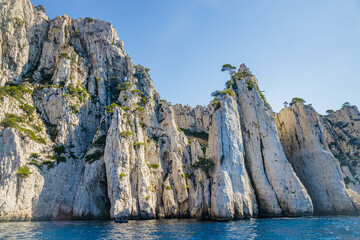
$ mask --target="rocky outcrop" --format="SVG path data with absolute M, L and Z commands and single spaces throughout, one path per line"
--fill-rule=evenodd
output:
M 310 195 L 314 205 L 314 211 L 317 213 L 355 213 L 357 202 L 349 196 L 346 190 L 339 164 L 329 149 L 323 129 L 318 115 L 311 106 L 307 106 L 301 103 L 296 103 L 290 108 L 283 109 L 277 116 L 277 122 L 280 135 L 287 157 L 301 180 L 304 184 Z
M 260 91 L 256 79 L 243 64 L 237 73 L 244 77 L 236 81 L 234 88 L 238 98 L 238 103 L 240 115 L 242 122 L 242 130 L 244 138 L 246 154 L 246 161 L 256 193 L 259 206 L 259 211 L 262 216 L 296 216 L 309 214 L 313 211 L 310 197 L 289 163 L 286 157 L 278 135 L 274 118 L 271 110 Z
M 175 113 L 176 123 L 179 127 L 179 128 L 187 130 L 193 132 L 206 132 L 210 131 L 208 130 L 210 123 L 210 119 L 212 112 L 211 113 L 211 108 L 207 107 L 204 107 L 199 105 L 194 108 L 191 107 L 187 105 L 180 105 L 174 105 L 174 108 Z
M 231 77 L 225 90 L 215 92 L 215 98 L 209 106 L 192 107 L 180 105 L 173 106 L 161 98 L 155 90 L 147 68 L 133 64 L 114 28 L 110 23 L 89 18 L 73 19 L 65 15 L 49 21 L 41 7 L 35 8 L 28 0 L 0 2 L 1 21 L 0 46 L 0 220 L 95 219 L 105 219 L 121 217 L 132 219 L 144 219 L 182 217 L 223 220 L 248 218 L 260 216 L 301 216 L 313 213 L 312 200 L 316 210 L 323 200 L 325 206 L 332 205 L 336 213 L 353 213 L 358 191 L 354 183 L 345 188 L 342 178 L 356 182 L 358 177 L 352 161 L 341 171 L 328 149 L 321 151 L 317 142 L 304 142 L 296 149 L 292 147 L 293 135 L 283 124 L 292 126 L 291 131 L 312 131 L 315 123 L 304 120 L 305 124 L 300 124 L 291 117 L 279 123 L 283 147 L 280 141 L 272 112 L 259 89 L 257 80 L 243 64 Z M 341 130 L 330 124 L 326 134 L 328 142 L 337 142 L 331 148 L 334 153 L 342 151 L 354 161 L 358 148 L 349 148 L 354 138 L 358 138 L 355 109 L 334 118 L 330 117 L 325 121 L 350 123 Z M 327 163 L 323 171 L 321 163 L 314 166 L 320 179 L 313 182 L 312 171 L 297 164 L 303 155 L 308 159 L 320 156 Z M 344 132 L 350 140 L 338 141 Z M 302 119 L 312 116 L 312 111 L 304 113 Z M 320 195 L 327 191 L 333 195 L 327 198 Z M 327 147 L 325 137 L 321 137 L 323 144 Z M 316 140 L 315 134 L 305 132 Z M 327 182 L 327 176 L 333 178 Z
M 30 71 L 34 69 L 38 63 L 40 56 L 43 43 L 48 29 L 49 19 L 44 12 L 35 7 L 27 0 L 7 0 L 0 3 L 0 24 L 2 28 L 0 32 L 0 86 L 10 82 L 17 83 Z
M 344 182 L 349 194 L 355 198 L 360 203 L 360 129 L 360 113 L 357 107 L 349 104 L 345 104 L 339 111 L 328 111 L 329 114 L 321 117 L 321 122 L 324 127 L 324 131 L 329 148 L 336 159 L 340 162 L 340 166 L 344 175 Z
M 209 147 L 207 153 L 211 160 L 206 161 L 214 161 L 214 165 L 211 175 L 213 180 L 211 192 L 211 213 L 214 218 L 221 219 L 234 219 L 248 218 L 257 216 L 258 211 L 257 207 L 256 198 L 246 170 L 244 158 L 244 147 L 241 132 L 240 120 L 236 102 L 229 95 L 221 103 L 221 108 L 215 112 L 212 118 L 212 122 L 210 127 L 209 142 Z

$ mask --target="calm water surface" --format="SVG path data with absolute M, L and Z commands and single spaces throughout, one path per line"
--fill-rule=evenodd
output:
M 0 223 L 0 239 L 96 239 L 360 239 L 360 217 L 346 216 L 337 216 L 335 217 L 317 217 L 295 218 L 265 219 L 260 219 L 224 222 L 207 222 L 192 220 L 160 220 L 138 221 L 131 221 L 127 224 L 119 224 L 109 221 L 69 221 L 25 222 L 7 222 Z

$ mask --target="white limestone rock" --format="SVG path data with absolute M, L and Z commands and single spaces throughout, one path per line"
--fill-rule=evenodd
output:
M 355 213 L 354 203 L 354 199 L 350 198 L 346 190 L 339 164 L 330 151 L 328 147 L 321 123 L 317 113 L 311 106 L 307 106 L 301 103 L 296 103 L 290 108 L 283 109 L 277 116 L 277 124 L 281 139 L 287 156 L 294 169 L 308 191 L 314 205 L 314 213 L 321 213 L 329 214 L 338 213 Z
M 236 102 L 229 95 L 221 103 L 221 108 L 214 113 L 210 127 L 209 136 L 210 138 L 207 153 L 208 161 L 215 165 L 211 171 L 212 180 L 211 201 L 211 214 L 214 219 L 224 220 L 248 218 L 257 216 L 257 205 L 255 195 L 246 170 L 244 159 L 244 149 L 241 131 L 241 126 Z
M 235 90 L 238 99 L 238 103 L 246 154 L 246 161 L 256 194 L 259 207 L 259 214 L 263 216 L 299 216 L 311 214 L 313 209 L 310 197 L 289 163 L 286 157 L 277 132 L 275 121 L 270 108 L 263 100 L 260 95 L 257 80 L 243 64 L 238 72 L 246 76 L 236 81 Z

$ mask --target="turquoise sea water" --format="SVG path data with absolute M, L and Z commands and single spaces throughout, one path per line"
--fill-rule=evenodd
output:
M 193 239 L 360 239 L 360 217 L 348 216 L 334 216 L 329 217 L 282 218 L 274 219 L 259 219 L 224 222 L 209 222 L 185 219 L 175 220 L 163 220 L 131 221 L 127 224 L 117 224 L 111 221 L 56 221 L 34 222 L 4 222 L 0 223 L 0 239 L 87 239 Z

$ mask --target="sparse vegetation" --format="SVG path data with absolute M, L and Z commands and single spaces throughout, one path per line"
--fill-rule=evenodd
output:
M 232 76 L 233 79 L 235 80 L 247 77 L 252 76 L 252 74 L 246 71 L 241 72 L 237 73 L 236 73 L 233 75 Z
M 93 22 L 96 20 L 94 18 L 86 17 L 85 20 L 87 22 Z
M 117 89 L 121 91 L 124 90 L 129 90 L 133 85 L 133 84 L 129 82 L 126 82 L 122 83 L 120 86 L 120 83 L 117 87 Z
M 142 107 L 139 106 L 135 108 L 135 111 L 142 112 L 143 112 L 146 110 Z
M 32 173 L 29 168 L 30 167 L 24 166 L 23 167 L 19 167 L 16 173 L 16 174 L 18 177 L 19 178 L 24 179 L 29 177 Z
M 84 102 L 86 97 L 88 96 L 87 90 L 80 86 L 75 87 L 73 84 L 69 84 L 67 88 L 69 94 L 73 97 L 77 98 L 80 102 Z
M 19 123 L 20 123 L 24 122 L 24 118 L 16 115 L 14 114 L 5 114 L 5 117 L 1 123 L 1 126 L 5 128 L 9 127 L 11 128 L 20 129 Z
M 44 6 L 40 5 L 39 4 L 36 8 L 39 10 L 44 12 L 45 14 L 45 10 Z
M 265 95 L 261 92 L 263 91 L 261 91 L 258 89 L 257 89 L 261 99 L 262 99 L 266 107 L 269 107 L 269 105 L 266 100 Z
M 45 139 L 41 137 L 37 137 L 35 133 L 32 130 L 24 128 L 20 128 L 20 131 L 24 132 L 29 138 L 37 142 L 42 144 L 46 144 L 46 140 Z
M 177 127 L 177 130 L 180 132 L 184 133 L 184 132 L 181 128 Z
M 72 33 L 72 37 L 79 37 L 80 36 L 80 32 L 79 31 L 75 31 Z
M 222 99 L 226 96 L 229 95 L 230 97 L 234 97 L 236 96 L 235 92 L 228 88 L 222 91 L 216 90 L 210 95 L 214 97 L 212 104 L 211 104 L 215 111 L 221 107 L 220 99 Z
M 43 69 L 40 71 L 42 80 L 40 82 L 41 84 L 46 85 L 50 83 L 52 79 L 53 75 L 52 73 L 45 73 L 45 70 Z
M 60 59 L 71 59 L 68 53 L 64 52 L 62 53 L 60 53 L 59 58 Z
M 230 64 L 224 64 L 222 67 L 221 71 L 224 72 L 226 71 L 227 72 L 231 75 L 235 74 L 236 67 L 235 67 Z
M 349 102 L 345 102 L 342 106 L 343 108 L 346 107 L 351 107 L 351 104 Z
M 164 188 L 167 190 L 172 190 L 172 187 L 169 185 L 168 185 Z
M 222 98 L 226 96 L 227 94 L 232 97 L 236 96 L 235 92 L 230 89 L 225 89 L 222 91 L 217 90 L 212 93 L 211 96 L 219 98 Z
M 141 96 L 145 95 L 144 94 L 143 92 L 138 89 L 134 89 L 136 90 L 132 90 L 132 92 L 137 94 Z
M 47 167 L 48 170 L 54 167 L 55 166 L 55 162 L 51 160 L 44 160 L 42 163 L 42 165 L 48 166 Z
M 294 104 L 299 102 L 300 103 L 305 103 L 306 101 L 305 100 L 301 98 L 295 97 L 296 98 L 292 98 L 292 100 L 289 104 L 290 106 L 294 105 Z
M 61 162 L 66 162 L 66 157 L 62 156 L 66 151 L 66 150 L 64 145 L 60 145 L 58 146 L 53 146 L 53 149 L 55 153 L 55 155 L 51 156 L 51 159 L 56 160 L 56 163 L 59 164 Z
M 193 164 L 191 164 L 191 167 L 195 169 L 202 169 L 204 171 L 208 171 L 213 165 L 214 167 L 214 164 L 212 160 L 213 159 L 206 158 L 206 156 L 204 157 L 198 157 L 198 161 Z
M 24 100 L 24 95 L 27 93 L 32 93 L 32 90 L 28 89 L 25 85 L 19 85 L 17 86 L 4 86 L 0 87 L 0 99 L 1 101 L 4 97 L 5 96 L 10 96 L 14 98 L 21 103 L 22 103 L 22 100 Z
M 120 134 L 120 136 L 125 137 L 133 136 L 134 134 L 130 131 L 122 131 Z
M 122 181 L 127 175 L 124 173 L 120 173 L 119 176 L 119 180 Z
M 146 97 L 142 97 L 139 103 L 139 105 L 146 105 L 149 101 Z
M 38 153 L 32 153 L 30 156 L 30 158 L 38 159 L 40 156 Z
M 44 144 L 46 143 L 45 139 L 41 138 L 42 137 L 37 137 L 35 133 L 31 130 L 26 128 L 21 127 L 19 124 L 24 122 L 24 118 L 21 117 L 13 114 L 5 114 L 5 117 L 1 123 L 1 126 L 5 128 L 9 127 L 12 128 L 16 129 L 21 132 L 25 133 L 28 137 L 35 141 L 39 143 Z
M 64 145 L 60 145 L 58 146 L 53 146 L 53 148 L 54 152 L 58 155 L 60 155 L 66 152 L 66 150 Z
M 151 199 L 150 198 L 150 196 L 148 195 L 144 198 L 147 200 Z
M 106 110 L 107 113 L 113 113 L 116 108 L 119 107 L 120 109 L 121 106 L 115 103 L 113 103 L 109 106 L 102 107 Z
M 149 191 L 151 192 L 155 192 L 155 191 L 152 186 L 148 186 Z
M 43 169 L 43 165 L 40 163 L 35 159 L 32 160 L 26 164 L 28 165 L 32 165 L 38 167 L 41 171 Z
M 150 166 L 149 167 L 153 169 L 157 169 L 159 166 L 159 164 L 150 164 Z
M 119 107 L 125 111 L 128 111 L 132 108 L 128 107 L 123 107 L 121 106 Z
M 108 136 L 104 135 L 100 137 L 94 142 L 94 146 L 97 147 L 101 147 L 105 146 L 106 142 L 106 137 Z
M 99 150 L 95 151 L 94 153 L 90 154 L 85 157 L 85 161 L 89 163 L 93 163 L 95 161 L 99 160 L 104 154 L 105 153 Z
M 20 109 L 21 109 L 29 116 L 30 116 L 34 113 L 35 109 L 35 108 L 30 105 L 25 103 L 26 104 L 20 105 Z
M 22 26 L 20 27 L 24 26 L 24 21 L 21 19 L 17 17 L 14 17 L 13 19 L 17 25 Z
M 150 138 L 156 142 L 160 141 L 159 140 L 159 136 L 158 136 L 154 134 L 151 136 L 152 137 Z
M 135 78 L 140 79 L 144 78 L 148 76 L 148 73 L 150 69 L 144 67 L 140 65 L 137 65 L 136 67 L 136 71 L 133 75 Z
M 203 131 L 198 132 L 189 130 L 190 129 L 180 129 L 186 136 L 191 137 L 199 138 L 203 140 L 208 141 L 209 135 L 209 134 Z M 190 143 L 188 144 L 191 144 L 191 142 L 189 139 Z
M 221 106 L 220 99 L 217 97 L 215 97 L 212 103 L 211 104 L 211 105 L 214 109 L 214 111 L 218 110 Z
M 326 110 L 326 113 L 329 115 L 335 112 L 335 111 L 331 109 L 327 109 L 329 110 Z
M 75 114 L 80 112 L 81 108 L 79 104 L 73 104 L 75 105 L 71 105 L 70 108 L 72 113 Z
M 351 184 L 349 183 L 356 184 L 347 176 L 343 179 L 345 184 L 347 185 Z
M 255 86 L 256 87 L 253 81 L 251 80 L 250 80 L 246 81 L 246 82 L 248 90 L 252 90 Z
M 142 142 L 137 142 L 132 145 L 135 147 L 137 147 L 143 145 L 141 146 L 146 146 L 146 144 Z

